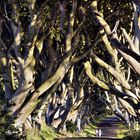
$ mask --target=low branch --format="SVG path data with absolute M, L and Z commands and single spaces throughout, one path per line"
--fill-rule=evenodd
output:
M 124 28 L 121 28 L 126 39 L 130 46 L 131 50 L 135 52 L 136 54 L 137 52 L 135 48 L 135 46 L 132 40 Z
M 91 54 L 91 55 L 96 62 L 101 66 L 105 68 L 110 74 L 116 78 L 119 83 L 123 85 L 123 87 L 125 87 L 127 89 L 131 89 L 130 85 L 129 84 L 122 75 L 122 74 L 118 72 L 112 67 L 99 58 L 96 54 L 95 55 L 93 51 Z

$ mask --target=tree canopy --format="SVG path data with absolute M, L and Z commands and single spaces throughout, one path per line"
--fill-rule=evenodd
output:
M 80 127 L 83 126 L 108 107 L 118 116 L 130 126 L 137 120 L 139 123 L 140 107 L 140 78 L 140 6 L 139 1 L 119 0 L 71 0 L 67 1 L 63 0 L 0 0 L 0 83 L 1 115 L 11 118 L 5 121 L 17 129 L 26 130 L 41 126 L 43 122 L 61 131 L 69 120 L 78 125 L 77 120 L 80 119 Z M 102 105 L 102 111 L 99 110 Z M 5 128 L 10 130 L 9 126 Z

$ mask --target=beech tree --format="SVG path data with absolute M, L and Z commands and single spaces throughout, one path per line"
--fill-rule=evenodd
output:
M 0 64 L 1 69 L 0 74 L 1 81 L 0 88 L 0 95 L 4 114 L 10 116 L 8 123 L 15 127 L 16 129 L 25 130 L 36 128 L 40 129 L 42 123 L 45 123 L 61 131 L 69 120 L 76 124 L 79 131 L 84 123 L 88 123 L 90 119 L 94 118 L 96 113 L 95 104 L 101 102 L 104 106 L 108 106 L 117 115 L 130 126 L 134 124 L 134 122 L 139 120 L 140 109 L 139 106 L 140 97 L 139 93 L 140 57 L 140 43 L 139 28 L 140 24 L 139 20 L 140 6 L 137 1 L 119 0 L 118 1 L 112 0 L 71 0 L 67 1 L 63 0 L 58 1 L 40 0 L 2 0 L 0 3 Z M 97 96 L 98 100 L 94 97 Z

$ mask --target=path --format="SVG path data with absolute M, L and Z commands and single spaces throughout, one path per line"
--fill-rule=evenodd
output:
M 99 123 L 98 126 L 98 128 L 102 130 L 102 137 L 107 137 L 110 138 L 108 137 L 115 138 L 117 137 L 117 132 L 119 129 L 118 125 L 122 123 L 120 121 L 116 116 L 112 116 L 112 117 L 107 118 Z
M 107 118 L 99 123 L 97 126 L 98 126 L 98 128 L 102 130 L 102 136 L 100 137 L 83 137 L 85 138 L 81 137 L 77 138 L 78 137 L 74 138 L 58 138 L 54 140 L 122 140 L 118 138 L 116 138 L 117 134 L 117 130 L 119 130 L 119 129 L 118 125 L 121 124 L 121 123 L 117 117 L 116 116 L 112 116 L 112 117 Z

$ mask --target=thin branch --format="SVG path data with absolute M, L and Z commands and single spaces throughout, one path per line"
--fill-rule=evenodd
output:
M 79 56 L 76 58 L 71 59 L 70 62 L 71 64 L 75 64 L 76 63 L 82 59 L 84 59 L 86 56 L 87 58 L 87 56 L 92 50 L 101 40 L 101 39 L 104 34 L 102 34 L 98 36 L 97 34 L 97 37 L 95 39 L 95 41 L 90 45 L 88 50 L 87 50 Z
M 133 42 L 133 41 L 128 34 L 124 28 L 121 28 L 125 37 L 129 44 L 132 51 L 135 51 L 133 52 L 138 53 L 136 50 L 136 48 Z

